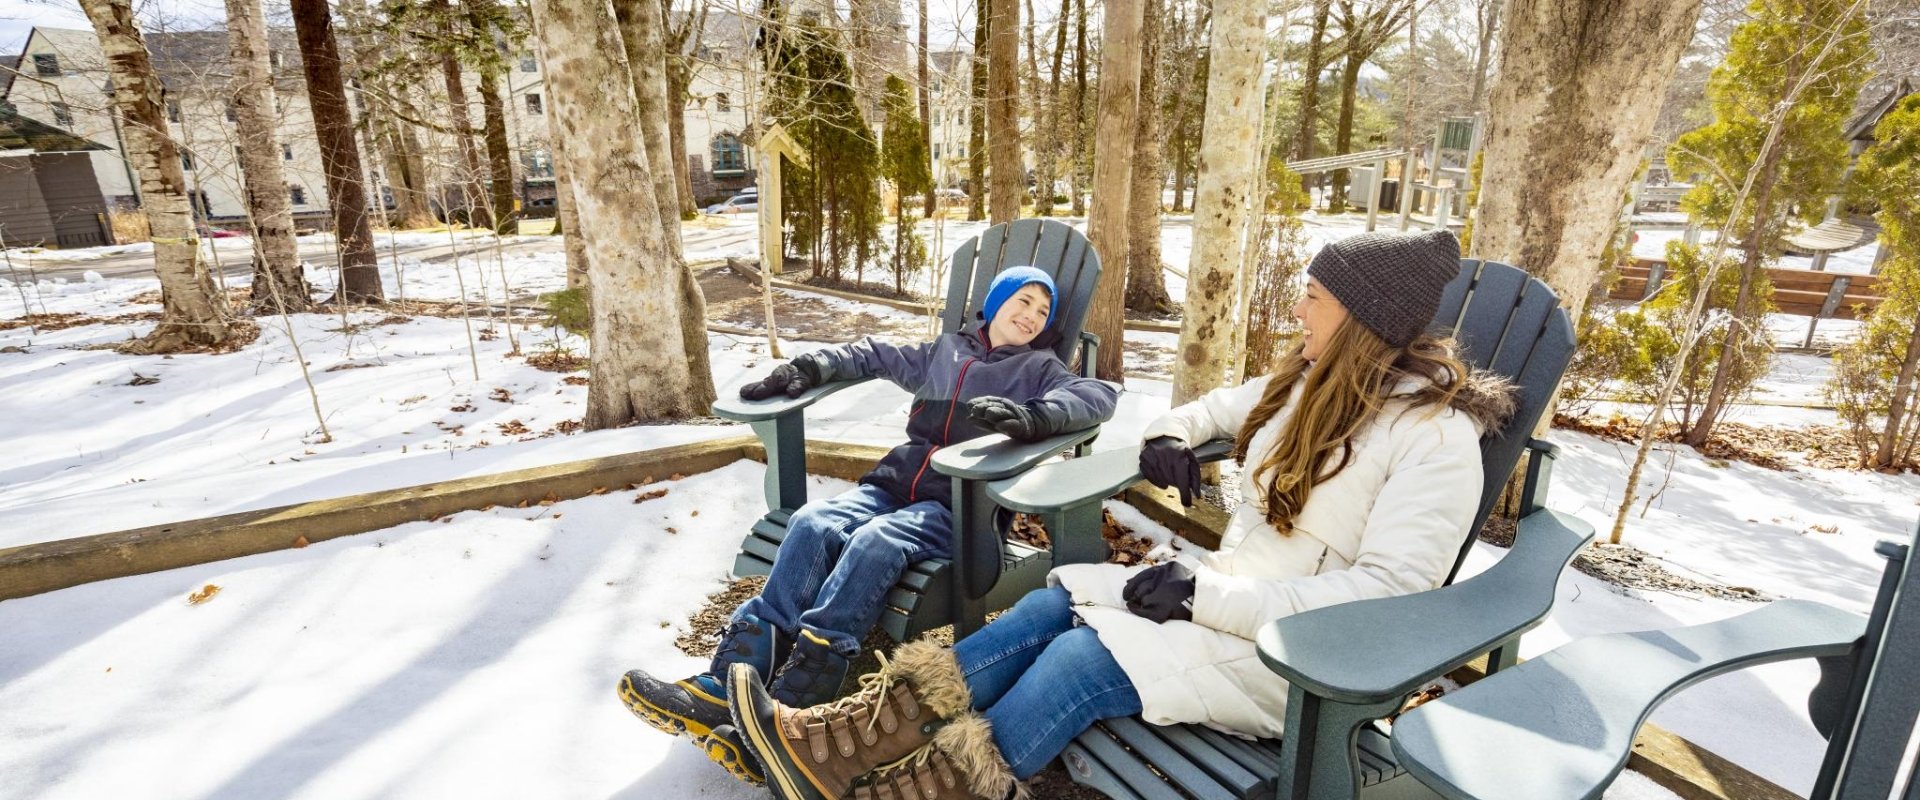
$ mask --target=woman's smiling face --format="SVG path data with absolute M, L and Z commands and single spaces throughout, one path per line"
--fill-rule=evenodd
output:
M 1346 308 L 1323 286 L 1315 279 L 1309 278 L 1306 290 L 1301 299 L 1293 306 L 1292 312 L 1303 328 L 1304 342 L 1303 357 L 1309 361 L 1316 361 L 1324 351 L 1327 343 L 1349 316 Z

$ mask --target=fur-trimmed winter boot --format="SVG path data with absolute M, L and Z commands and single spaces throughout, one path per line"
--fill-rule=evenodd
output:
M 750 614 L 743 614 L 723 633 L 709 671 L 672 682 L 660 680 L 639 669 L 626 672 L 617 688 L 622 701 L 636 716 L 664 733 L 687 736 L 713 760 L 735 776 L 757 785 L 764 781 L 762 770 L 741 747 L 739 737 L 731 727 L 732 720 L 727 701 L 726 669 L 735 662 L 771 669 L 783 662 L 790 645 L 775 627 Z M 722 735 L 714 735 L 718 728 L 725 728 Z
M 924 640 L 901 646 L 891 660 L 883 657 L 880 671 L 861 677 L 861 690 L 845 699 L 805 708 L 792 708 L 772 699 L 751 666 L 736 665 L 729 674 L 729 688 L 735 727 L 744 735 L 745 745 L 765 771 L 769 788 L 782 800 L 837 800 L 847 793 L 856 778 L 881 765 L 899 761 L 933 741 L 948 720 L 970 713 L 970 695 L 962 672 L 950 650 Z
M 849 800 L 1005 800 L 1024 796 L 1024 792 L 994 742 L 989 724 L 977 714 L 969 711 L 940 729 L 931 742 L 898 761 L 883 765 L 857 779 L 845 797 Z

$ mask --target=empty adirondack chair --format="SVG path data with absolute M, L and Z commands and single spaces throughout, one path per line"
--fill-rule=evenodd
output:
M 879 627 L 903 643 L 930 629 L 954 622 L 967 632 L 982 625 L 988 608 L 1005 608 L 1029 590 L 1041 586 L 1053 560 L 1050 552 L 1003 540 L 992 507 L 982 488 L 985 481 L 1011 476 L 1069 448 L 1085 445 L 1098 431 L 1094 428 L 1023 445 L 996 434 L 939 450 L 931 462 L 932 468 L 954 479 L 955 560 L 935 559 L 912 564 L 890 593 Z M 1010 266 L 1033 266 L 1050 273 L 1058 291 L 1053 323 L 1035 346 L 1049 346 L 1065 362 L 1091 377 L 1099 339 L 1082 328 L 1102 264 L 1085 236 L 1059 221 L 1030 219 L 993 226 L 954 252 L 944 309 L 940 316 L 942 334 L 972 329 L 994 274 Z M 818 400 L 865 381 L 839 381 L 817 386 L 799 397 L 748 401 L 735 397 L 720 399 L 712 409 L 718 417 L 749 423 L 765 447 L 768 465 L 764 488 L 769 512 L 754 524 L 742 544 L 733 569 L 735 576 L 766 575 L 785 536 L 790 515 L 807 502 L 804 410 Z
M 1575 349 L 1572 325 L 1547 285 L 1506 264 L 1464 260 L 1460 275 L 1446 288 L 1433 327 L 1456 332 L 1464 361 L 1510 378 L 1521 389 L 1515 417 L 1502 429 L 1483 436 L 1484 493 L 1472 526 L 1462 531 L 1459 554 L 1444 588 L 1412 595 L 1340 604 L 1276 620 L 1256 640 L 1263 662 L 1291 683 L 1284 740 L 1245 740 L 1198 725 L 1155 726 L 1134 717 L 1102 721 L 1083 733 L 1062 755 L 1072 779 L 1116 798 L 1392 798 L 1432 796 L 1394 763 L 1387 740 L 1369 723 L 1397 712 L 1408 695 L 1479 656 L 1488 655 L 1490 670 L 1512 664 L 1520 635 L 1537 625 L 1552 605 L 1558 574 L 1594 534 L 1590 525 L 1543 507 L 1555 446 L 1530 436 Z M 1033 513 L 1086 508 L 1140 479 L 1137 446 L 1047 465 L 989 486 L 989 494 L 1005 508 Z M 1524 449 L 1530 451 L 1516 544 L 1497 565 L 1457 585 L 1453 578 Z M 1098 524 L 1051 530 L 1057 548 L 1100 534 Z M 1220 439 L 1195 448 L 1202 461 L 1225 458 L 1233 443 Z
M 1412 711 L 1396 722 L 1393 747 L 1409 771 L 1443 797 L 1461 800 L 1508 798 L 1598 798 L 1626 765 L 1637 730 L 1656 706 L 1678 691 L 1713 676 L 1759 664 L 1804 657 L 1820 658 L 1822 678 L 1808 699 L 1811 717 L 1830 742 L 1810 797 L 1814 800 L 1920 799 L 1920 778 L 1902 770 L 1920 713 L 1920 590 L 1908 544 L 1882 541 L 1876 551 L 1889 561 L 1869 617 L 1802 600 L 1782 600 L 1732 618 L 1696 626 L 1589 637 L 1576 641 Z

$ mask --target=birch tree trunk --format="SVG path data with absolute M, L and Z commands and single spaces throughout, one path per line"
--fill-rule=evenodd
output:
M 267 35 L 259 0 L 227 0 L 231 79 L 230 86 L 245 199 L 252 225 L 255 256 L 251 306 L 257 312 L 281 313 L 310 311 L 313 302 L 298 258 L 292 214 L 275 124 L 276 106 Z
M 1510 0 L 1490 102 L 1484 162 L 1471 247 L 1475 257 L 1509 262 L 1543 278 L 1577 320 L 1590 293 L 1618 215 L 1620 201 L 1637 168 L 1659 110 L 1647 97 L 1660 97 L 1692 35 L 1701 0 Z
M 717 397 L 713 383 L 706 328 L 704 293 L 681 251 L 679 205 L 671 159 L 670 134 L 670 111 L 664 38 L 660 35 L 665 23 L 658 0 L 614 0 L 614 12 L 619 21 L 635 89 L 639 127 L 654 178 L 654 191 L 650 193 L 658 204 L 662 227 L 680 280 L 682 348 L 689 368 L 694 396 L 689 400 L 702 409 L 709 408 Z
M 148 217 L 154 251 L 154 268 L 162 287 L 163 318 L 153 332 L 123 348 L 133 353 L 164 353 L 225 344 L 233 335 L 224 298 L 217 293 L 207 269 L 199 260 L 199 251 L 179 148 L 169 135 L 161 89 L 129 0 L 82 0 L 81 5 L 98 37 L 112 83 L 113 110 L 124 122 L 125 154 L 137 173 L 142 206 Z
M 989 218 L 992 224 L 1009 222 L 1019 217 L 1024 179 L 1016 105 L 1019 99 L 1018 72 L 1019 0 L 985 0 L 990 6 L 993 17 L 989 38 L 987 103 L 991 162 L 989 177 L 992 188 Z
M 308 98 L 324 167 L 331 214 L 341 259 L 341 286 L 329 303 L 378 304 L 385 301 L 368 219 L 367 198 L 362 178 L 363 172 L 341 72 L 341 64 L 326 0 L 292 0 L 291 6 L 300 50 Z
M 1163 0 L 1139 0 L 1144 4 L 1143 23 L 1142 61 L 1137 122 L 1134 135 L 1129 211 L 1130 238 L 1125 299 L 1126 308 L 1134 313 L 1153 314 L 1167 313 L 1175 310 L 1166 289 L 1161 253 L 1161 195 L 1164 177 L 1161 143 L 1163 128 L 1158 94 Z
M 1130 163 L 1139 101 L 1140 55 L 1143 14 L 1142 0 L 1109 0 L 1104 11 L 1092 202 L 1088 222 L 1089 239 L 1105 265 L 1096 286 L 1085 329 L 1102 339 L 1096 376 L 1107 381 L 1124 382 L 1123 360 L 1124 288 L 1129 260 L 1128 228 L 1132 170 Z
M 694 381 L 682 349 L 680 275 L 660 217 L 660 204 L 646 197 L 656 185 L 644 141 L 634 130 L 639 121 L 633 81 L 619 28 L 610 5 L 603 0 L 535 0 L 537 29 L 547 61 L 547 87 L 552 99 L 554 130 L 576 205 L 579 231 L 587 252 L 592 312 L 592 374 L 585 423 L 593 431 L 636 422 L 670 421 L 703 415 L 708 409 L 695 403 Z
M 1235 318 L 1242 289 L 1238 267 L 1245 262 L 1249 208 L 1262 166 L 1261 128 L 1264 92 L 1262 67 L 1266 20 L 1265 5 L 1258 0 L 1216 0 L 1213 11 L 1205 118 L 1199 160 L 1200 167 L 1194 202 L 1194 237 L 1174 379 L 1173 405 L 1186 403 L 1225 383 L 1237 362 L 1232 345 L 1238 324 Z

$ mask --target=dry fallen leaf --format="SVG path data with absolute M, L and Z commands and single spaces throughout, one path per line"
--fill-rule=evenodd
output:
M 219 593 L 220 587 L 213 584 L 207 584 L 202 589 L 189 595 L 188 600 L 190 605 L 198 605 L 207 601 Z
M 595 487 L 590 493 L 590 495 L 600 495 L 606 493 L 609 488 L 602 486 L 600 487 Z
M 310 545 L 309 539 L 303 535 L 301 535 L 294 540 L 293 545 L 294 548 L 303 548 Z
M 690 512 L 690 517 L 697 517 L 700 513 L 698 509 L 695 509 Z
M 668 494 L 668 489 L 663 488 L 640 494 L 633 500 L 636 504 L 663 497 Z
M 666 532 L 670 534 L 677 534 L 677 529 L 673 527 L 667 527 Z
M 683 479 L 684 475 L 680 473 L 675 473 L 670 476 L 668 480 L 673 481 L 679 481 Z

